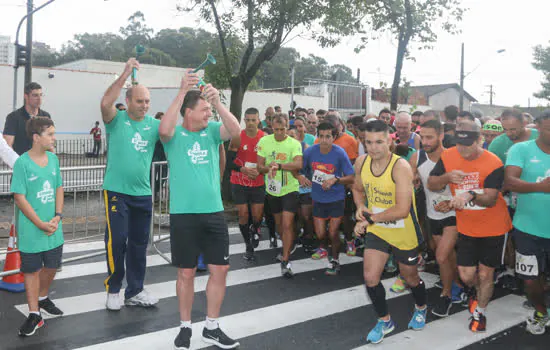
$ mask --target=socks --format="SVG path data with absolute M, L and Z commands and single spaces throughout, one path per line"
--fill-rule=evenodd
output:
M 243 225 L 239 224 L 239 228 L 245 244 L 247 248 L 250 244 L 251 237 L 250 236 L 249 226 L 246 224 Z
M 369 296 L 376 312 L 379 318 L 386 317 L 388 313 L 385 290 L 382 284 L 380 283 L 374 287 L 366 287 Z
M 482 308 L 480 307 L 478 305 L 474 311 L 474 317 L 479 317 L 480 314 L 485 314 L 485 308 Z
M 29 312 L 29 314 L 34 314 L 40 316 L 41 316 L 40 312 L 31 312 L 33 311 Z
M 218 321 L 218 319 L 216 318 L 212 318 L 206 317 L 205 328 L 207 328 L 209 330 L 213 330 L 219 328 Z
M 416 305 L 421 307 L 426 305 L 426 290 L 424 282 L 420 278 L 420 283 L 415 287 L 411 287 L 411 292 L 414 298 L 415 302 Z
M 191 323 L 191 321 L 180 321 L 180 328 L 187 328 L 191 329 L 192 328 Z
M 39 296 L 38 300 L 41 301 L 42 301 L 48 298 L 48 295 L 41 297 Z

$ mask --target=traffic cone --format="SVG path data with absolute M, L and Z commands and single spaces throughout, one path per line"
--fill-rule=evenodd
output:
M 19 270 L 21 266 L 21 259 L 20 252 L 11 252 L 17 248 L 15 226 L 12 222 L 11 226 L 8 246 L 4 268 L 4 272 L 14 270 Z M 24 280 L 24 276 L 21 272 L 14 275 L 10 275 L 2 278 L 0 282 L 0 290 L 5 290 L 11 292 L 16 292 L 16 293 L 25 291 Z

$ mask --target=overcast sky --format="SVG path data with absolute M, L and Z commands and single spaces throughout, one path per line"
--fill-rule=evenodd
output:
M 493 104 L 527 106 L 529 98 L 532 106 L 548 103 L 532 96 L 539 88 L 542 75 L 532 67 L 532 47 L 538 44 L 549 45 L 550 28 L 547 24 L 547 18 L 550 8 L 550 0 L 463 0 L 463 6 L 470 8 L 460 26 L 462 34 L 455 36 L 441 33 L 432 51 L 413 51 L 416 61 L 405 61 L 402 74 L 415 85 L 439 84 L 459 82 L 460 64 L 460 43 L 465 42 L 466 74 L 478 67 L 465 81 L 465 89 L 482 103 L 489 103 L 488 86 L 492 84 L 495 92 Z M 44 42 L 56 48 L 72 38 L 74 34 L 86 32 L 118 32 L 119 27 L 125 25 L 128 17 L 139 9 L 145 14 L 146 24 L 157 31 L 164 28 L 194 27 L 200 25 L 192 15 L 178 13 L 176 9 L 177 0 L 57 0 L 34 16 L 34 41 Z M 331 64 L 346 64 L 355 72 L 360 67 L 362 81 L 376 87 L 383 81 L 391 84 L 396 53 L 396 43 L 390 35 L 384 35 L 379 39 L 370 43 L 365 50 L 358 54 L 353 51 L 357 38 L 346 38 L 337 48 L 321 50 L 315 42 L 297 37 L 287 44 L 294 47 L 304 56 L 313 53 L 324 58 Z M 0 35 L 10 35 L 13 41 L 17 25 L 21 17 L 26 13 L 25 0 L 0 0 Z M 47 0 L 35 0 L 36 6 L 43 4 Z M 505 53 L 497 54 L 499 49 L 505 49 Z M 23 28 L 21 35 L 22 42 L 25 34 Z

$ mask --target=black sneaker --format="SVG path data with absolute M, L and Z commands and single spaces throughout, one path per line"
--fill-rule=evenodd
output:
M 443 288 L 441 279 L 440 279 L 434 283 L 434 287 L 441 289 Z
M 291 268 L 291 266 L 290 262 L 286 262 L 282 261 L 281 264 L 281 275 L 287 278 L 291 278 L 294 277 L 294 274 Z
M 449 313 L 452 306 L 452 301 L 450 297 L 445 296 L 441 296 L 437 301 L 434 306 L 431 313 L 439 317 L 445 317 L 449 316 Z
M 209 330 L 205 327 L 203 330 L 202 338 L 204 342 L 216 345 L 220 348 L 225 349 L 233 349 L 239 346 L 239 342 L 238 342 L 228 337 L 219 327 L 213 330 Z
M 254 226 L 252 225 L 249 226 L 249 231 L 251 239 L 251 242 L 254 248 L 257 248 L 259 245 L 260 240 L 261 236 L 260 233 L 260 229 L 254 230 Z
M 28 317 L 20 328 L 19 331 L 19 336 L 30 336 L 34 334 L 39 327 L 40 329 L 43 325 L 44 327 L 44 322 L 41 316 L 33 313 L 30 313 Z
M 43 300 L 38 302 L 39 308 L 40 309 L 45 313 L 51 316 L 61 316 L 63 315 L 63 311 L 62 311 L 52 302 L 50 298 L 47 298 Z
M 255 261 L 256 259 L 254 253 L 254 251 L 252 250 L 247 249 L 243 256 L 243 259 L 247 261 Z
M 278 244 L 277 239 L 276 237 L 270 237 L 270 248 L 278 248 Z
M 184 327 L 180 327 L 180 331 L 178 335 L 174 341 L 174 349 L 179 350 L 189 350 L 190 348 L 190 341 L 192 334 L 192 329 L 190 328 Z

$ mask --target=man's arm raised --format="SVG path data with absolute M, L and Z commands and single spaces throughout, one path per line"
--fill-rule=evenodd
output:
M 176 97 L 161 120 L 159 128 L 159 134 L 161 141 L 165 143 L 170 141 L 174 134 L 175 129 L 180 111 L 187 93 L 191 89 L 198 83 L 199 79 L 198 74 L 189 72 L 185 73 L 181 81 L 180 88 Z
M 103 122 L 108 125 L 115 117 L 117 113 L 117 110 L 115 106 L 116 101 L 120 95 L 121 91 L 122 90 L 127 79 L 131 74 L 133 68 L 139 69 L 139 65 L 138 61 L 134 58 L 130 58 L 127 62 L 124 69 L 122 73 L 115 81 L 106 91 L 101 101 L 101 111 Z
M 220 98 L 219 91 L 212 86 L 211 84 L 207 84 L 204 90 L 204 93 L 208 102 L 215 108 L 219 115 L 223 124 L 220 128 L 220 136 L 222 140 L 226 141 L 232 138 L 238 137 L 241 131 L 239 122 L 235 116 L 222 104 Z

